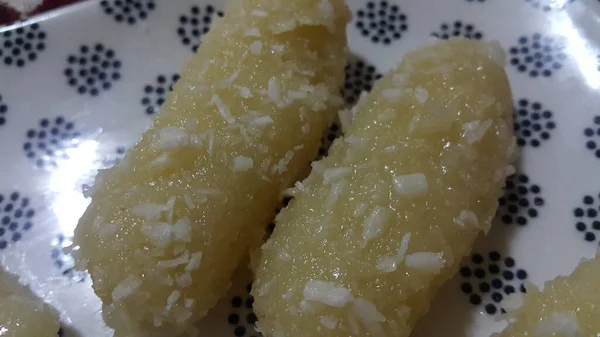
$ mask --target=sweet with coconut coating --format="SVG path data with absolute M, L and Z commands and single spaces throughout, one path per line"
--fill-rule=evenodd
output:
M 59 329 L 59 316 L 57 312 L 47 304 L 40 299 L 27 287 L 20 284 L 17 276 L 9 273 L 0 268 L 0 336 L 5 337 L 56 337 Z
M 512 323 L 501 333 L 492 335 L 497 337 L 596 337 L 600 332 L 600 293 L 599 289 L 600 283 L 600 254 L 594 258 L 582 261 L 570 275 L 557 277 L 556 279 L 546 282 L 542 291 L 530 283 L 527 287 L 527 292 L 522 298 L 520 294 L 512 295 L 508 298 L 512 308 L 518 310 L 508 310 L 508 316 L 512 318 L 516 316 L 516 320 Z
M 104 320 L 115 330 L 115 336 L 131 336 L 186 332 L 195 336 L 193 324 L 206 313 L 229 288 L 231 275 L 246 250 L 253 244 L 260 245 L 265 228 L 281 198 L 281 192 L 308 171 L 311 160 L 316 156 L 322 134 L 332 121 L 342 101 L 339 94 L 344 72 L 346 39 L 345 27 L 349 19 L 349 12 L 342 0 L 230 0 L 224 18 L 214 22 L 197 53 L 186 64 L 178 81 L 151 127 L 136 146 L 114 168 L 100 172 L 90 193 L 92 200 L 75 231 L 74 246 L 80 246 L 76 259 L 78 268 L 90 270 L 95 292 L 102 299 Z
M 437 291 L 458 269 L 461 258 L 468 254 L 477 235 L 489 229 L 506 176 L 513 168 L 509 166 L 514 147 L 511 94 L 504 69 L 504 54 L 497 44 L 488 44 L 462 39 L 454 39 L 424 47 L 406 54 L 398 68 L 384 76 L 374 87 L 372 92 L 361 99 L 355 109 L 356 116 L 343 138 L 334 143 L 327 158 L 313 164 L 311 175 L 291 191 L 296 198 L 277 216 L 275 232 L 264 245 L 253 288 L 254 308 L 258 315 L 257 329 L 267 336 L 278 337 L 345 336 L 408 336 L 418 319 L 426 313 Z

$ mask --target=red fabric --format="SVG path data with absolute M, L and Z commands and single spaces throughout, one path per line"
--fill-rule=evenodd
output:
M 44 0 L 44 2 L 32 12 L 27 14 L 27 16 L 32 16 L 53 9 L 66 5 L 81 1 L 82 0 Z M 19 14 L 15 11 L 5 6 L 0 5 L 0 25 L 7 25 L 16 21 L 21 18 Z

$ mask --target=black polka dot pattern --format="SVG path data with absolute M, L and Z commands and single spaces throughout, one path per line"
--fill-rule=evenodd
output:
M 1 126 L 5 125 L 7 121 L 7 117 L 8 107 L 4 101 L 2 95 L 0 95 L 0 126 Z
M 535 8 L 543 10 L 545 12 L 547 12 L 555 10 L 560 10 L 564 9 L 567 5 L 575 1 L 573 0 L 563 0 L 559 1 L 555 0 L 524 0 L 528 3 Z
M 446 40 L 452 37 L 458 37 L 460 36 L 471 39 L 480 40 L 483 38 L 483 34 L 475 28 L 473 24 L 468 23 L 464 23 L 460 21 L 455 21 L 452 23 L 442 23 L 438 31 L 432 33 L 432 36 L 442 39 Z
M 179 24 L 177 29 L 177 33 L 182 43 L 186 46 L 192 47 L 191 48 L 194 53 L 200 44 L 201 37 L 209 31 L 214 15 L 221 17 L 225 14 L 211 5 L 208 5 L 202 9 L 198 6 L 192 6 L 189 13 L 181 15 L 179 18 Z
M 530 37 L 524 36 L 520 37 L 517 45 L 510 48 L 509 53 L 510 62 L 519 72 L 528 74 L 531 77 L 548 77 L 558 70 L 562 68 L 564 60 L 568 57 L 565 52 L 564 37 L 543 36 L 536 33 Z
M 76 131 L 74 123 L 70 122 L 59 116 L 54 119 L 47 119 L 45 118 L 41 120 L 38 127 L 30 129 L 26 132 L 26 140 L 23 146 L 24 153 L 38 168 L 51 169 L 58 167 L 58 161 L 62 159 L 69 159 L 65 150 L 77 147 L 79 143 L 80 132 Z
M 593 125 L 589 127 L 584 129 L 584 135 L 587 139 L 585 144 L 586 148 L 594 154 L 596 158 L 600 159 L 600 149 L 599 145 L 600 141 L 600 115 L 598 115 L 593 118 Z
M 47 34 L 37 22 L 32 24 L 23 26 L 12 30 L 8 30 L 0 34 L 0 60 L 7 66 L 12 66 L 23 67 L 28 63 L 37 60 L 39 54 L 46 49 L 46 44 Z
M 339 137 L 342 133 L 340 124 L 336 120 L 327 131 L 326 135 L 321 138 L 321 146 L 319 147 L 318 154 L 316 161 L 328 155 L 328 151 L 334 140 Z
M 179 78 L 179 74 L 174 74 L 170 76 L 160 74 L 162 75 L 157 76 L 155 83 L 145 85 L 143 89 L 143 96 L 141 100 L 141 103 L 144 109 L 144 111 L 147 115 L 151 115 L 159 111 L 160 106 L 164 103 L 166 96 L 169 92 L 173 90 L 173 85 L 177 82 Z
M 33 219 L 35 215 L 35 212 L 30 202 L 29 198 L 23 196 L 18 192 L 15 191 L 7 194 L 0 194 L 0 251 L 6 249 L 10 244 L 21 240 L 25 232 L 29 231 L 33 225 Z
M 52 242 L 51 257 L 53 264 L 58 270 L 60 274 L 75 282 L 83 282 L 85 279 L 87 274 L 85 272 L 77 271 L 72 256 L 68 255 L 63 252 L 63 248 L 70 246 L 73 242 L 72 240 L 72 236 L 66 236 L 60 233 Z
M 473 253 L 469 260 L 465 261 L 460 270 L 461 283 L 460 286 L 461 291 L 468 297 L 470 303 L 477 306 L 482 306 L 487 314 L 493 315 L 506 312 L 501 306 L 504 299 L 509 295 L 516 292 L 525 293 L 525 289 L 524 284 L 528 276 L 524 269 L 517 268 L 515 260 L 511 257 L 505 257 L 496 251 L 491 251 L 487 254 Z
M 363 91 L 370 92 L 376 80 L 377 80 L 383 76 L 378 73 L 374 65 L 372 65 L 363 60 L 355 59 L 351 59 L 345 67 L 345 79 L 344 86 L 341 91 L 341 93 L 346 105 L 351 106 L 358 102 L 359 97 Z
M 544 108 L 540 102 L 531 102 L 526 99 L 520 99 L 516 104 L 514 112 L 514 131 L 517 138 L 517 146 L 522 147 L 527 146 L 538 147 L 544 142 L 549 140 L 553 131 L 556 127 L 553 114 L 550 110 Z
M 517 173 L 509 177 L 506 182 L 504 196 L 498 199 L 499 207 L 497 212 L 497 216 L 505 225 L 516 224 L 522 226 L 527 225 L 529 219 L 538 217 L 539 208 L 544 205 L 544 200 L 541 195 L 541 189 L 538 185 L 530 183 L 529 177 L 524 174 Z
M 364 37 L 368 38 L 374 43 L 382 43 L 387 46 L 394 41 L 399 40 L 408 29 L 407 15 L 402 12 L 399 6 L 395 4 L 389 4 L 388 1 L 382 0 L 380 1 L 368 1 L 365 7 L 356 11 L 356 27 Z
M 231 298 L 231 310 L 227 317 L 227 322 L 232 326 L 233 332 L 233 336 L 240 337 L 260 337 L 259 333 L 255 332 L 254 328 L 257 318 L 252 309 L 253 307 L 254 299 L 252 295 L 250 295 L 251 287 L 251 282 L 246 287 L 246 293 L 242 296 L 236 295 Z
M 578 231 L 582 233 L 585 241 L 592 242 L 598 242 L 600 237 L 600 220 L 599 216 L 600 208 L 600 194 L 594 196 L 590 195 L 585 195 L 582 199 L 581 205 L 573 210 L 573 214 L 576 220 L 575 227 Z
M 99 43 L 93 46 L 83 45 L 79 47 L 79 52 L 68 56 L 67 61 L 67 67 L 64 72 L 69 86 L 73 87 L 79 94 L 86 95 L 96 96 L 102 91 L 109 90 L 115 82 L 121 79 L 121 75 L 120 70 L 122 66 L 121 61 L 117 59 L 113 50 L 107 48 L 102 44 Z
M 145 20 L 152 11 L 156 8 L 156 4 L 154 0 L 102 0 L 100 5 L 104 13 L 114 18 L 117 23 L 126 22 L 131 25 L 132 25 L 141 20 Z

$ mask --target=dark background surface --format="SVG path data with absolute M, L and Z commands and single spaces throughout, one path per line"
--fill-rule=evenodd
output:
M 82 0 L 45 0 L 42 4 L 30 13 L 25 14 L 25 16 L 21 15 L 17 12 L 5 6 L 0 5 L 0 26 L 7 25 L 19 20 L 34 16 L 40 13 L 66 5 L 74 3 L 81 1 Z

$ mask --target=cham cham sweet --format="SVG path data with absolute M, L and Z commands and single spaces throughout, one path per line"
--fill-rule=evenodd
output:
M 0 336 L 5 337 L 56 337 L 59 329 L 59 315 L 55 310 L 34 295 L 30 289 L 20 284 L 17 276 L 9 273 L 0 268 Z
M 527 293 L 522 297 L 518 294 L 513 294 L 508 298 L 511 309 L 508 314 L 508 318 L 515 319 L 503 332 L 493 336 L 500 337 L 597 337 L 600 333 L 600 254 L 593 259 L 582 261 L 569 276 L 561 276 L 544 284 L 543 292 L 530 283 L 527 287 Z
M 174 334 L 184 331 L 194 335 L 193 323 L 207 312 L 228 289 L 232 272 L 251 244 L 260 245 L 264 230 L 281 198 L 281 191 L 306 174 L 317 152 L 322 134 L 332 121 L 342 101 L 338 93 L 342 83 L 346 43 L 345 28 L 350 14 L 342 0 L 230 0 L 224 18 L 214 22 L 197 53 L 183 68 L 180 78 L 151 127 L 115 168 L 101 171 L 89 193 L 93 198 L 75 230 L 74 244 L 78 268 L 90 270 L 95 292 L 103 301 L 103 313 L 106 323 L 115 330 L 115 336 L 145 336 L 163 332 Z
M 457 271 L 461 258 L 468 254 L 478 233 L 489 229 L 506 176 L 513 168 L 509 166 L 514 146 L 511 94 L 504 70 L 504 54 L 498 45 L 458 39 L 434 44 L 406 54 L 399 66 L 376 83 L 371 93 L 361 98 L 355 110 L 356 116 L 343 137 L 335 141 L 326 159 L 313 163 L 311 175 L 291 191 L 296 198 L 277 216 L 275 232 L 264 245 L 253 288 L 254 307 L 258 315 L 257 329 L 267 336 L 277 337 L 342 336 L 408 336 L 418 319 L 425 314 L 437 290 Z

